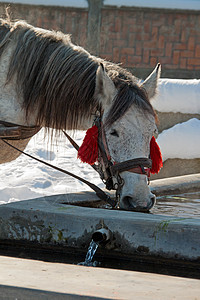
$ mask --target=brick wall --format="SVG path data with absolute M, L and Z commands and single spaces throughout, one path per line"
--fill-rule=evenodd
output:
M 104 58 L 119 63 L 132 70 L 136 76 L 145 77 L 150 72 L 157 62 L 161 62 L 162 66 L 162 76 L 176 78 L 200 78 L 200 11 L 187 11 L 175 10 L 125 7 L 119 8 L 115 7 L 103 6 L 101 9 L 101 17 L 98 55 Z M 33 25 L 49 29 L 60 30 L 66 33 L 71 33 L 73 42 L 91 50 L 90 46 L 87 42 L 88 36 L 88 9 L 77 8 L 55 7 L 16 4 L 11 6 L 12 18 L 24 19 Z M 5 12 L 5 4 L 0 3 L 0 15 L 3 16 Z M 97 43 L 97 35 L 91 31 L 90 36 L 90 42 L 92 33 L 94 36 L 94 44 Z
M 70 8 L 47 6 L 26 5 L 20 4 L 16 4 L 14 5 L 10 5 L 11 17 L 13 19 L 22 19 L 35 26 L 41 27 L 47 29 L 51 29 L 61 31 L 65 33 L 71 33 L 71 38 L 73 42 L 82 46 L 86 48 L 87 27 L 88 17 L 88 13 L 87 9 L 77 8 Z M 8 6 L 0 2 L 0 16 L 5 18 L 5 7 Z
M 122 62 L 125 67 L 132 68 L 139 68 L 146 69 L 153 68 L 158 61 L 162 64 L 162 68 L 165 73 L 178 75 L 178 77 L 185 77 L 194 75 L 200 77 L 200 11 L 186 11 L 137 8 L 103 8 L 102 13 L 101 40 L 101 46 L 100 55 L 116 62 Z

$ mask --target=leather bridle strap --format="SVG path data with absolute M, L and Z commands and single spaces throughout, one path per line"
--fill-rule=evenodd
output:
M 143 168 L 151 168 L 152 164 L 152 163 L 151 159 L 145 158 L 135 158 L 137 159 L 133 159 L 125 161 L 120 163 L 116 163 L 114 164 L 110 167 L 113 173 L 114 174 L 118 172 L 122 172 L 127 171 L 134 172 L 134 169 L 138 167 Z M 144 169 L 144 173 L 142 174 L 145 174 L 145 169 Z
M 3 125 L 0 131 L 0 134 L 2 131 L 2 137 L 6 138 L 8 140 L 19 140 L 26 139 L 30 138 L 37 133 L 38 133 L 41 128 L 42 127 L 36 126 L 26 126 L 13 123 L 0 120 L 0 125 Z M 11 135 L 9 134 L 12 133 Z

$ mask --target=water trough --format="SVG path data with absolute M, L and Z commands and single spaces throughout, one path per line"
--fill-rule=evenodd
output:
M 170 263 L 178 262 L 190 264 L 197 270 L 200 270 L 200 241 L 199 237 L 200 227 L 200 219 L 197 212 L 196 217 L 171 215 L 154 214 L 148 214 L 115 210 L 98 208 L 85 207 L 86 203 L 100 203 L 93 192 L 81 192 L 83 193 L 57 195 L 12 203 L 0 206 L 0 249 L 5 249 L 5 246 L 14 241 L 14 245 L 20 244 L 37 245 L 40 247 L 50 247 L 52 255 L 59 247 L 68 253 L 71 251 L 81 251 L 86 253 L 92 237 L 95 232 L 102 229 L 109 231 L 112 235 L 112 239 L 97 250 L 99 254 L 111 259 L 120 257 L 130 260 L 143 260 L 157 262 L 164 261 Z M 197 192 L 199 188 L 200 176 L 196 174 L 188 179 L 188 177 L 184 175 L 186 184 L 190 180 L 193 191 Z M 153 183 L 152 188 L 160 194 L 166 194 L 166 189 L 161 188 L 161 180 Z M 175 178 L 176 186 L 171 184 L 171 190 L 165 180 L 166 188 L 171 192 L 178 190 L 178 182 Z M 185 193 L 183 181 L 181 177 L 179 188 Z M 186 191 L 191 191 L 188 187 Z

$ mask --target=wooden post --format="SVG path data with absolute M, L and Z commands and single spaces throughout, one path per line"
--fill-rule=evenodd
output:
M 87 49 L 92 53 L 90 54 L 97 55 L 98 57 L 100 50 L 100 38 L 101 18 L 101 9 L 103 5 L 103 0 L 87 0 L 88 2 L 89 8 L 88 17 L 88 21 L 87 40 Z

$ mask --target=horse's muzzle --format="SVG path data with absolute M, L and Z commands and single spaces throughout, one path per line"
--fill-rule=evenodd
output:
M 120 209 L 122 209 L 130 211 L 143 212 L 147 212 L 155 205 L 156 201 L 156 196 L 153 194 L 151 194 L 150 199 L 147 205 L 142 206 L 140 205 L 134 204 L 134 199 L 130 196 L 124 196 L 121 200 L 119 205 L 120 207 Z

